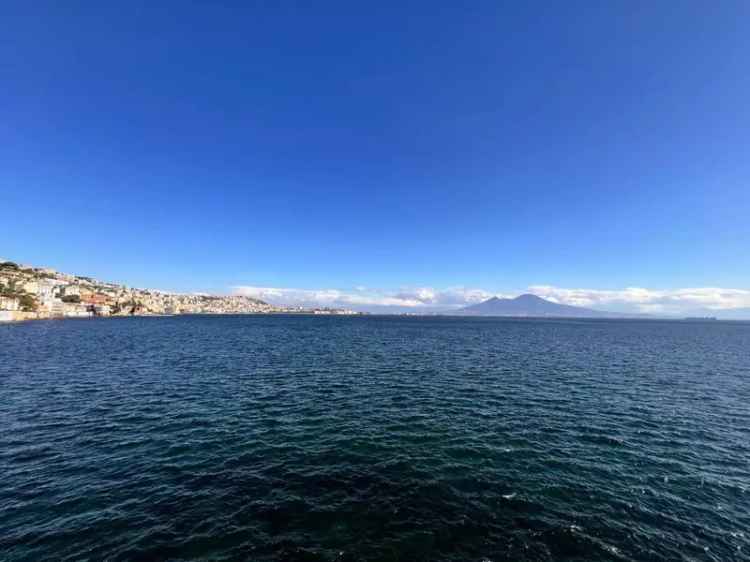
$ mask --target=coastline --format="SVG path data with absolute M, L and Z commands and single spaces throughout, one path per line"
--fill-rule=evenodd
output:
M 0 326 L 24 323 L 28 322 L 50 320 L 54 321 L 63 320 L 109 320 L 133 318 L 162 318 L 202 316 L 209 317 L 238 316 L 343 316 L 351 317 L 372 316 L 368 313 L 354 313 L 320 312 L 303 310 L 297 311 L 251 312 L 193 312 L 172 314 L 142 313 L 131 314 L 103 315 L 92 314 L 84 316 L 49 315 L 42 312 L 29 312 L 0 310 Z
M 190 314 L 269 314 L 278 313 L 341 314 L 352 315 L 360 313 L 348 309 L 324 307 L 310 308 L 279 306 L 248 296 L 233 294 L 214 295 L 201 293 L 180 293 L 130 287 L 122 284 L 98 280 L 85 276 L 62 273 L 50 268 L 38 267 L 0 260 L 0 323 L 21 322 L 31 320 L 71 318 L 146 316 L 168 316 Z

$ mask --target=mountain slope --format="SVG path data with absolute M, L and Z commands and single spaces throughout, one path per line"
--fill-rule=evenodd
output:
M 531 294 L 524 294 L 514 298 L 502 298 L 494 297 L 480 303 L 460 309 L 459 314 L 466 315 L 489 316 L 519 316 L 542 317 L 567 317 L 588 318 L 624 316 L 580 307 L 555 303 Z

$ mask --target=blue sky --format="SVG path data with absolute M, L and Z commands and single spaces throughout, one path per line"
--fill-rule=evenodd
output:
M 750 5 L 746 2 L 583 2 L 513 3 L 355 2 L 113 3 L 5 2 L 0 20 L 0 256 L 133 285 L 183 291 L 286 290 L 278 299 L 319 298 L 322 290 L 386 300 L 427 290 L 439 295 L 429 304 L 460 300 L 460 295 L 513 294 L 541 285 L 556 290 L 546 296 L 570 301 L 571 290 L 623 293 L 633 286 L 672 297 L 685 288 L 750 289 L 750 71 Z M 744 296 L 724 305 L 750 306 Z M 623 306 L 649 304 L 625 299 Z M 580 304 L 623 304 L 614 300 Z

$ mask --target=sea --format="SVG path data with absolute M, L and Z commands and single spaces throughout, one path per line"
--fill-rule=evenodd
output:
M 625 320 L 564 320 L 363 316 L 257 316 L 197 316 L 40 321 L 0 326 L 0 561 L 210 561 L 704 561 L 750 560 L 750 323 Z

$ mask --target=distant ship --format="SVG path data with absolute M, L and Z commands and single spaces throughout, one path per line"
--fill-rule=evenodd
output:
M 683 319 L 686 321 L 718 321 L 717 317 L 713 317 L 707 316 L 705 317 L 687 317 Z

